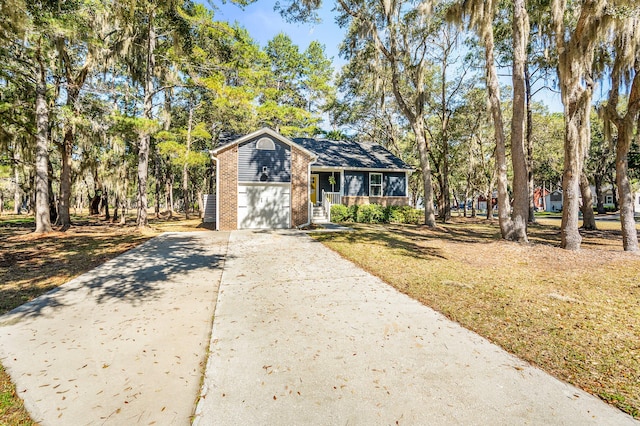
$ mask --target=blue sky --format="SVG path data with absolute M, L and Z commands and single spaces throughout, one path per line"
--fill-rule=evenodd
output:
M 339 55 L 339 46 L 344 38 L 345 30 L 341 29 L 335 22 L 336 13 L 332 10 L 334 2 L 324 1 L 322 9 L 318 12 L 323 22 L 316 24 L 288 23 L 273 9 L 274 2 L 259 0 L 243 8 L 228 1 L 223 4 L 218 3 L 215 13 L 215 19 L 223 21 L 236 22 L 248 30 L 251 37 L 264 47 L 278 33 L 283 32 L 291 37 L 294 43 L 298 45 L 301 51 L 305 50 L 311 41 L 317 40 L 324 45 L 327 57 L 332 58 L 336 70 L 340 69 L 345 62 Z M 553 112 L 563 112 L 559 94 L 543 89 L 534 97 L 535 101 L 542 102 Z M 508 77 L 502 77 L 501 84 L 510 85 L 512 80 Z M 509 70 L 501 70 L 502 75 Z
M 335 22 L 335 14 L 332 10 L 331 2 L 325 2 L 319 13 L 322 19 L 320 24 L 287 23 L 278 12 L 274 11 L 273 2 L 259 0 L 243 8 L 229 2 L 217 5 L 218 9 L 215 13 L 215 19 L 230 22 L 237 22 L 249 31 L 250 35 L 263 47 L 280 32 L 287 34 L 299 46 L 300 51 L 304 51 L 312 41 L 318 41 L 325 46 L 326 57 L 332 58 L 337 69 L 346 62 L 338 56 L 339 46 L 344 37 L 344 31 Z

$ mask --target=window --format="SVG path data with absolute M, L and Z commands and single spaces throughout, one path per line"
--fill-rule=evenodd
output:
M 377 197 L 382 196 L 382 173 L 369 173 L 369 196 Z
M 605 205 L 606 204 L 613 204 L 613 196 L 611 195 L 606 195 Z
M 258 140 L 256 144 L 256 149 L 261 150 L 275 150 L 275 146 L 274 142 L 270 138 L 264 137 Z

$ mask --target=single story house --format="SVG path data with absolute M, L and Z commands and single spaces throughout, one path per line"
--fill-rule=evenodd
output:
M 558 212 L 562 211 L 563 207 L 563 193 L 561 189 L 556 189 L 552 191 L 547 193 L 544 198 L 545 204 L 545 211 L 550 212 Z
M 216 194 L 205 196 L 205 208 L 204 221 L 215 222 L 217 230 L 280 228 L 291 228 L 309 225 L 316 216 L 318 221 L 326 220 L 331 204 L 342 204 L 346 205 L 375 203 L 385 205 L 409 205 L 408 187 L 409 175 L 414 169 L 378 144 L 368 144 L 351 141 L 336 141 L 308 138 L 287 138 L 267 127 L 250 134 L 227 141 L 212 151 L 211 156 L 216 166 Z
M 557 189 L 551 192 L 547 192 L 544 198 L 545 211 L 550 212 L 558 212 L 562 211 L 563 205 L 563 193 L 561 189 Z M 612 187 L 608 185 L 602 189 L 603 200 L 605 207 L 614 207 L 614 196 Z M 640 190 L 632 191 L 632 196 L 634 203 L 634 212 L 640 212 Z M 597 207 L 597 199 L 594 185 L 590 185 L 592 196 L 593 207 Z M 581 197 L 580 198 L 580 204 L 582 204 Z
M 476 207 L 478 210 L 485 211 L 487 208 L 487 199 L 486 195 L 482 194 L 481 194 L 477 196 L 476 204 L 477 202 Z M 492 209 L 497 207 L 497 203 L 498 199 L 497 191 L 493 191 L 492 194 L 491 203 Z
M 533 199 L 534 209 L 537 211 L 545 211 L 546 205 L 546 199 L 550 192 L 547 188 L 536 187 L 534 190 Z

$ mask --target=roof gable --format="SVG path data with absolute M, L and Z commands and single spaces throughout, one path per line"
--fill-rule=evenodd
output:
M 265 127 L 252 133 L 238 137 L 228 137 L 222 140 L 220 145 L 211 151 L 210 150 L 212 156 L 216 156 L 220 152 L 243 143 L 251 140 L 260 136 L 267 135 L 287 145 L 295 147 L 302 151 L 314 159 L 317 155 L 311 151 L 269 128 Z

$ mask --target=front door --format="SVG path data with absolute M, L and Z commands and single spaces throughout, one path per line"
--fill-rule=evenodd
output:
M 311 203 L 315 205 L 317 203 L 318 199 L 318 192 L 317 192 L 319 180 L 319 175 L 315 174 L 311 174 L 310 193 L 310 199 Z

